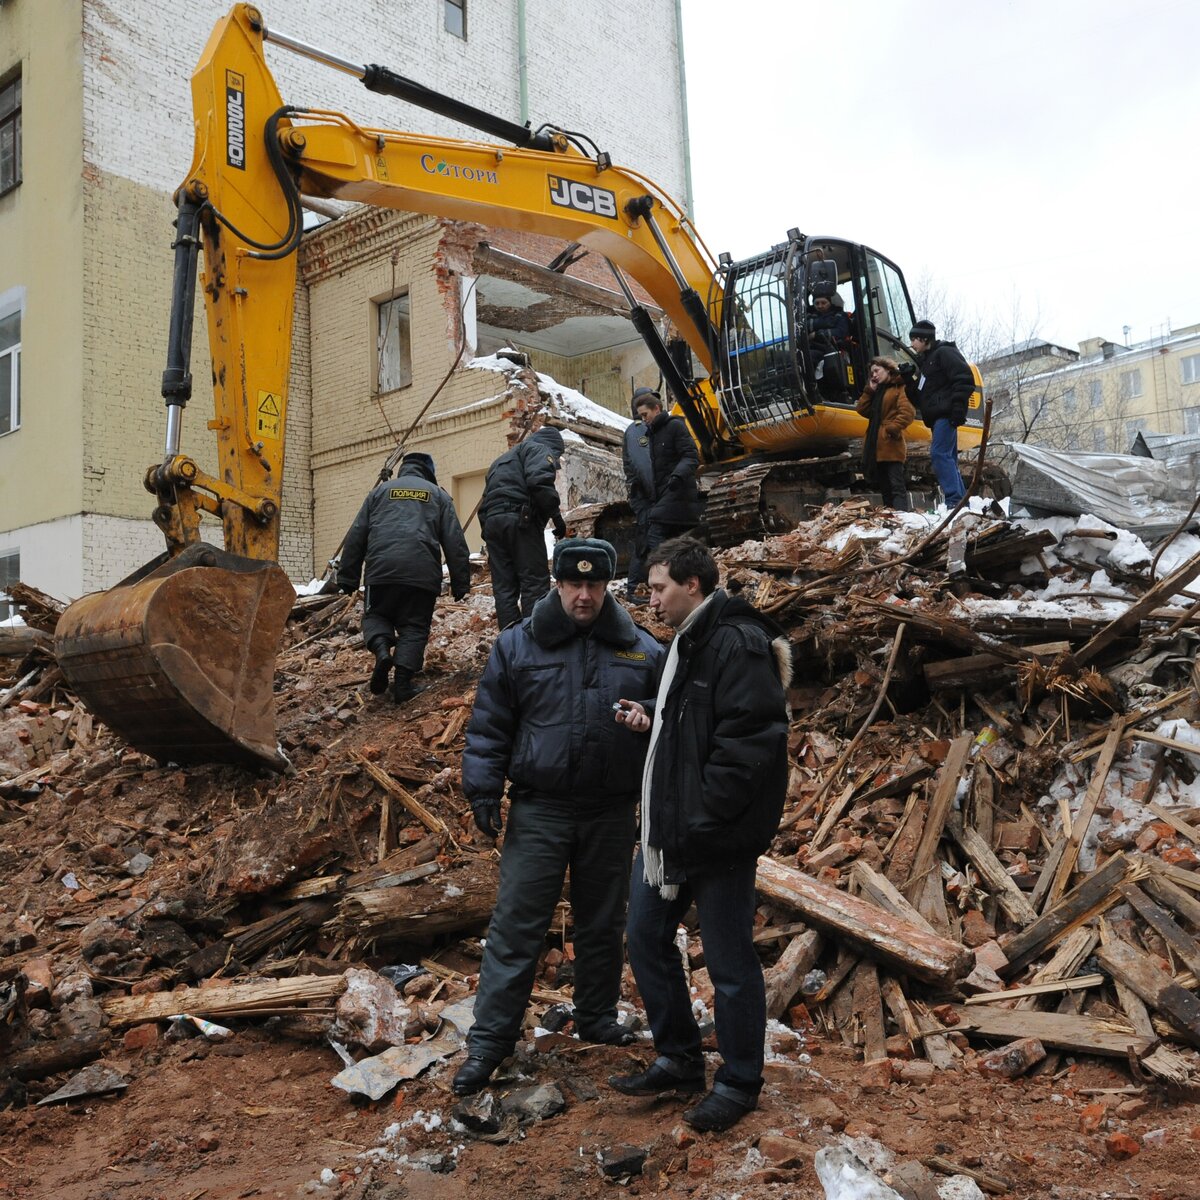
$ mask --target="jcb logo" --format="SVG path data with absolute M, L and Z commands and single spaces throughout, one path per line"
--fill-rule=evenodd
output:
M 610 191 L 560 177 L 549 176 L 550 200 L 556 206 L 566 207 L 615 219 L 617 215 L 616 196 Z
M 238 72 L 226 70 L 227 165 L 242 170 L 246 170 L 245 127 L 245 92 L 244 77 Z

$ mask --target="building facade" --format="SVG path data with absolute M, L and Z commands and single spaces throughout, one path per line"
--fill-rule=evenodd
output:
M 226 2 L 199 0 L 170 11 L 152 0 L 5 0 L 0 5 L 0 579 L 19 578 L 65 599 L 110 585 L 163 549 L 142 476 L 163 454 L 165 415 L 159 395 L 171 285 L 173 195 L 192 157 L 191 71 Z M 476 226 L 456 250 L 453 223 L 366 210 L 337 219 L 305 239 L 334 252 L 333 262 L 303 250 L 294 324 L 286 446 L 281 563 L 295 579 L 307 579 L 341 538 L 339 525 L 374 477 L 381 451 L 455 361 L 460 346 L 484 350 L 509 330 L 478 318 L 515 307 L 503 302 L 515 287 L 530 287 L 493 264 L 469 313 L 439 290 L 453 275 L 454 296 L 481 276 L 475 255 L 486 239 Z M 267 25 L 354 62 L 378 63 L 504 118 L 583 131 L 616 161 L 635 167 L 687 203 L 681 48 L 676 0 L 615 0 L 594 7 L 561 0 L 405 0 L 394 6 L 371 0 L 293 0 L 262 9 Z M 288 102 L 341 111 L 361 124 L 461 137 L 481 136 L 441 117 L 366 92 L 354 79 L 267 45 L 268 62 Z M 481 471 L 510 436 L 504 403 L 496 403 L 493 426 L 460 441 L 446 431 L 462 425 L 442 416 L 442 483 L 465 504 L 481 485 Z M 639 365 L 622 366 L 628 334 L 614 331 L 600 358 L 583 368 L 589 350 L 564 346 L 531 327 L 523 331 L 531 352 L 615 395 Z M 184 419 L 184 448 L 205 468 L 210 456 L 207 332 L 200 303 L 192 342 L 196 392 Z M 460 367 L 429 417 L 504 395 L 505 377 Z M 593 326 L 608 319 L 599 293 L 591 298 Z M 395 338 L 408 317 L 407 365 Z M 628 81 L 637 79 L 638 104 L 628 102 Z
M 987 394 L 993 399 L 995 436 L 1000 440 L 1036 443 L 1053 449 L 1097 453 L 1129 453 L 1139 433 L 1200 434 L 1200 325 L 1191 325 L 1144 342 L 1124 346 L 1096 336 L 1079 343 L 1078 351 L 1036 340 L 1016 346 L 979 364 Z

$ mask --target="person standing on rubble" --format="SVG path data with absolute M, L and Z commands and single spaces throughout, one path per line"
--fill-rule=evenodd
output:
M 904 472 L 907 449 L 904 432 L 915 418 L 915 410 L 906 393 L 905 383 L 896 360 L 881 356 L 870 359 L 867 383 L 855 406 L 859 414 L 869 418 L 863 446 L 863 472 L 868 485 L 879 487 L 883 504 L 897 511 L 910 511 Z
M 622 936 L 637 799 L 647 738 L 624 725 L 619 700 L 652 693 L 664 650 L 606 591 L 616 569 L 616 551 L 604 540 L 573 538 L 558 542 L 553 553 L 556 587 L 536 604 L 532 616 L 500 633 L 478 687 L 462 760 L 463 787 L 479 830 L 492 839 L 502 831 L 501 798 L 508 778 L 510 803 L 497 898 L 488 930 L 465 1062 L 452 1079 L 454 1092 L 467 1095 L 483 1088 L 501 1061 L 512 1053 L 530 996 L 538 960 L 569 868 L 575 935 L 575 1025 L 580 1038 L 594 1043 L 626 1045 L 634 1036 L 615 1019 L 622 968 Z
M 649 448 L 650 444 L 648 427 L 643 421 L 637 405 L 639 395 L 648 389 L 639 389 L 634 393 L 631 409 L 633 419 L 624 432 L 622 454 L 622 462 L 629 502 L 635 518 L 635 532 L 627 575 L 626 600 L 634 604 L 645 604 L 645 598 L 637 594 L 637 588 L 646 582 L 645 559 L 649 549 L 648 540 L 650 513 L 656 494 Z
M 545 537 L 546 523 L 552 521 L 556 539 L 567 536 L 555 479 L 565 447 L 560 430 L 544 425 L 529 437 L 501 454 L 489 467 L 479 511 L 480 524 L 487 550 L 498 624 L 501 630 L 531 615 L 537 602 L 551 590 Z
M 648 515 L 646 546 L 651 552 L 664 541 L 695 526 L 703 513 L 703 502 L 697 485 L 698 453 L 685 421 L 666 412 L 658 391 L 643 387 L 636 390 L 633 396 L 634 408 L 647 430 L 653 493 Z
M 650 1024 L 658 1057 L 642 1072 L 611 1077 L 610 1085 L 626 1095 L 697 1094 L 705 1089 L 705 1066 L 700 1035 L 675 938 L 689 906 L 696 905 L 706 964 L 714 986 L 716 1034 L 722 1062 L 708 1093 L 683 1118 L 701 1132 L 727 1130 L 756 1105 L 762 1084 L 766 1014 L 764 977 L 753 942 L 756 860 L 770 845 L 781 818 L 788 781 L 786 688 L 791 678 L 790 644 L 780 627 L 741 598 L 718 588 L 718 566 L 706 547 L 695 538 L 681 537 L 665 542 L 649 555 L 650 607 L 676 630 L 654 701 L 631 704 L 626 725 L 651 734 L 643 776 L 640 845 L 634 864 L 627 927 L 628 954 Z
M 426 453 L 404 454 L 396 479 L 381 482 L 369 493 L 346 536 L 337 573 L 338 588 L 349 594 L 357 592 L 365 561 L 364 642 L 376 659 L 369 685 L 372 694 L 385 693 L 393 666 L 392 692 L 395 703 L 405 703 L 421 691 L 412 681 L 422 666 L 436 601 L 443 584 L 442 556 L 444 552 L 454 598 L 461 601 L 470 591 L 469 549 L 451 497 L 437 485 L 434 460 Z
M 931 432 L 931 461 L 948 509 L 953 509 L 963 498 L 966 488 L 957 464 L 957 428 L 965 422 L 968 403 L 975 388 L 975 382 L 971 367 L 953 342 L 936 340 L 936 326 L 930 320 L 919 320 L 912 328 L 909 335 L 919 374 L 915 380 L 908 383 L 908 395 Z

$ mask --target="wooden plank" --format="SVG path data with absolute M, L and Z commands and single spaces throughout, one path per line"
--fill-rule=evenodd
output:
M 1185 562 L 1169 575 L 1161 579 L 1149 589 L 1121 615 L 1112 621 L 1074 654 L 1075 661 L 1082 666 L 1089 663 L 1117 639 L 1134 629 L 1162 601 L 1168 600 L 1200 575 L 1200 555 L 1196 555 Z
M 854 794 L 855 785 L 852 781 L 843 790 L 836 800 L 831 803 L 823 816 L 820 824 L 812 836 L 810 843 L 810 850 L 814 852 L 819 849 L 825 839 L 846 808 Z
M 776 964 L 764 972 L 768 1018 L 778 1020 L 786 1011 L 790 1003 L 800 990 L 800 985 L 819 957 L 824 944 L 820 934 L 814 930 L 809 930 L 792 939 Z
M 914 1047 L 920 1044 L 920 1027 L 899 983 L 896 979 L 890 976 L 885 976 L 880 979 L 880 993 L 885 1004 L 907 1039 Z
M 952 837 L 975 867 L 1005 913 L 1018 928 L 1023 928 L 1037 919 L 1037 912 L 1018 888 L 990 847 L 977 832 L 964 824 L 960 814 L 950 813 L 947 819 L 946 826 Z
M 975 772 L 973 782 L 971 801 L 971 824 L 984 843 L 990 848 L 993 844 L 996 804 L 996 782 L 989 770 Z
M 864 1061 L 868 1062 L 887 1057 L 886 1037 L 884 1029 L 883 1008 L 877 969 L 874 963 L 863 961 L 855 970 L 852 988 L 854 1013 L 862 1023 L 864 1041 L 863 1045 Z
M 1093 951 L 1099 941 L 1099 935 L 1094 929 L 1085 926 L 1076 929 L 1064 938 L 1050 960 L 1034 974 L 1030 984 L 1040 984 L 1073 977 L 1080 966 Z M 1036 997 L 1018 1000 L 1017 1010 L 1034 1010 L 1039 1007 Z
M 1041 1012 L 1012 1011 L 993 1007 L 957 1005 L 953 1007 L 961 1021 L 954 1029 L 972 1038 L 993 1039 L 1035 1037 L 1046 1046 L 1078 1053 L 1089 1053 L 1125 1059 L 1131 1047 L 1138 1054 L 1145 1054 L 1156 1039 L 1131 1031 L 1125 1032 L 1115 1029 L 1111 1020 L 1101 1020 L 1082 1015 Z
M 1067 836 L 1064 832 L 1056 839 L 1047 853 L 1037 880 L 1029 896 L 1030 905 L 1039 913 L 1046 905 L 1046 900 L 1056 872 L 1067 846 Z
M 1012 937 L 1003 941 L 1002 947 L 1010 962 L 999 974 L 1006 977 L 1017 974 L 1048 947 L 1055 944 L 1074 927 L 1115 903 L 1120 897 L 1116 889 L 1130 867 L 1129 860 L 1122 854 L 1117 854 L 1085 879 L 1057 905 Z
M 186 988 L 173 991 L 103 998 L 101 1004 L 113 1025 L 118 1027 L 165 1019 L 179 1013 L 210 1017 L 226 1013 L 261 1009 L 302 1011 L 309 1003 L 327 1003 L 343 993 L 347 985 L 344 976 L 312 976 L 234 984 L 222 987 Z
M 956 1068 L 962 1054 L 947 1035 L 945 1027 L 933 1017 L 926 1005 L 919 1001 L 913 1000 L 911 1007 L 919 1027 L 922 1046 L 928 1058 L 938 1070 L 950 1070 Z
M 1120 1006 L 1133 1028 L 1141 1035 L 1153 1038 L 1157 1037 L 1149 1011 L 1141 998 L 1121 981 L 1114 978 L 1113 982 Z M 1109 921 L 1105 918 L 1100 919 L 1100 942 L 1107 945 L 1116 936 Z
M 984 1004 L 989 1004 L 1021 998 L 1032 998 L 1047 994 L 1060 994 L 1064 992 L 1083 990 L 1103 985 L 1108 978 L 1104 974 L 1096 973 L 1034 984 L 992 993 L 984 993 L 969 997 L 963 1002 L 969 1006 Z
M 1114 935 L 1099 949 L 1097 957 L 1102 967 L 1117 980 L 1126 985 L 1150 1007 L 1169 1018 L 1183 1037 L 1193 1045 L 1200 1046 L 1200 999 L 1180 985 L 1147 954 Z
M 1200 832 L 1177 816 L 1171 813 L 1151 800 L 1146 806 L 1157 818 L 1165 822 L 1186 838 L 1195 844 L 1200 844 Z M 1191 753 L 1200 753 L 1200 747 L 1193 747 Z M 1144 736 L 1135 733 L 1135 737 Z
M 797 910 L 813 925 L 853 944 L 870 957 L 887 963 L 899 973 L 914 976 L 931 983 L 952 983 L 969 972 L 975 955 L 965 947 L 931 935 L 921 928 L 898 918 L 864 899 L 841 892 L 763 855 L 757 864 L 756 885 L 760 894 Z
M 910 877 L 912 865 L 928 811 L 928 804 L 922 799 L 915 797 L 906 808 L 905 814 L 885 853 L 887 859 L 886 876 L 894 884 L 901 887 Z
M 418 820 L 430 831 L 444 836 L 453 842 L 449 831 L 442 820 L 428 810 L 387 772 L 355 750 L 350 756 L 360 764 L 377 784 L 394 797 Z
M 970 751 L 972 736 L 968 733 L 956 738 L 951 744 L 941 769 L 929 811 L 915 855 L 909 878 L 902 890 L 910 900 L 915 900 L 926 874 L 933 866 L 946 819 L 956 794 Z
M 1083 840 L 1103 794 L 1106 781 L 1123 735 L 1123 722 L 1121 716 L 1115 716 L 1110 723 L 1110 728 L 1083 802 L 1072 826 L 1065 851 L 1058 865 L 1047 899 L 1047 904 L 1052 908 L 1065 893 L 1071 875 L 1074 871 Z
M 1163 714 L 1182 703 L 1189 701 L 1194 697 L 1193 688 L 1188 687 L 1176 691 L 1146 707 L 1127 715 L 1123 719 L 1124 729 L 1128 731 L 1144 721 Z M 1094 733 L 1079 741 L 1079 749 L 1070 756 L 1069 762 L 1077 763 L 1098 753 L 1106 735 Z
M 1170 948 L 1193 974 L 1200 977 L 1200 945 L 1178 925 L 1170 914 L 1151 899 L 1135 883 L 1127 882 L 1118 889 L 1139 914 L 1163 939 Z
M 936 937 L 937 932 L 932 925 L 903 895 L 887 878 L 878 874 L 865 862 L 858 860 L 850 868 L 850 881 L 859 891 L 881 907 L 925 930 Z
M 994 653 L 985 652 L 928 664 L 922 668 L 927 685 L 933 690 L 945 690 L 957 688 L 971 688 L 1011 677 L 1015 665 L 1011 660 Z M 1050 662 L 1071 650 L 1071 643 L 1065 640 L 1024 647 L 1030 656 L 1044 662 Z
M 1200 902 L 1173 883 L 1158 864 L 1153 864 L 1151 874 L 1139 881 L 1144 890 L 1189 922 L 1195 928 L 1200 930 Z

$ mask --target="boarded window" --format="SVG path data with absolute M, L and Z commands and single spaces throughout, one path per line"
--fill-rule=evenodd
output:
M 0 436 L 19 428 L 20 420 L 21 314 L 18 310 L 0 318 Z
M 20 578 L 20 556 L 19 551 L 0 551 L 0 620 L 5 620 L 11 616 L 16 607 L 6 599 L 7 587 L 18 582 Z
M 1200 353 L 1181 358 L 1181 383 L 1188 384 L 1200 382 Z
M 18 77 L 0 88 L 0 195 L 13 189 L 21 182 L 21 149 L 22 133 L 21 104 L 22 100 L 21 79 Z
M 1128 400 L 1142 396 L 1142 375 L 1140 369 L 1136 369 L 1123 372 L 1119 375 L 1120 394 L 1121 400 Z

